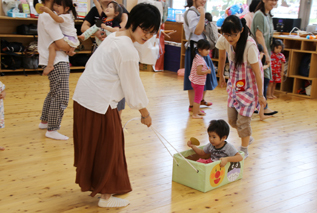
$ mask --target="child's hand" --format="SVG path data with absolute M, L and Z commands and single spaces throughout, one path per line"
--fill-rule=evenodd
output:
M 0 94 L 0 99 L 4 99 L 6 95 L 6 92 L 4 91 L 3 90 Z
M 220 163 L 220 167 L 225 167 L 228 162 L 227 158 L 220 158 L 221 162 Z
M 45 6 L 41 6 L 39 9 L 44 12 L 48 13 L 50 10 L 49 8 Z
M 187 143 L 187 144 L 191 149 L 193 147 L 192 142 L 189 140 Z
M 208 69 L 207 72 L 207 74 L 211 74 L 211 69 Z

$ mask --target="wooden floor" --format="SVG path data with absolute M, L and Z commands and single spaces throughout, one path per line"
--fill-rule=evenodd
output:
M 5 146 L 6 150 L 0 153 L 0 213 L 33 212 L 148 212 L 168 213 L 173 212 L 264 212 L 301 212 L 317 212 L 317 100 L 304 99 L 284 94 L 278 94 L 278 99 L 268 101 L 272 109 L 280 111 L 277 116 L 262 122 L 257 115 L 253 115 L 252 125 L 255 141 L 249 148 L 250 155 L 245 162 L 244 175 L 242 179 L 209 192 L 203 193 L 172 181 L 172 158 L 153 132 L 136 120 L 130 122 L 127 126 L 128 130 L 125 134 L 126 154 L 133 192 L 118 197 L 127 198 L 132 204 L 124 208 L 116 209 L 105 209 L 97 207 L 98 196 L 91 198 L 88 192 L 81 192 L 75 182 L 75 169 L 73 165 L 72 118 L 72 100 L 65 112 L 60 132 L 70 137 L 68 141 L 55 141 L 44 137 L 45 131 L 38 129 L 39 119 L 43 102 L 48 90 L 48 78 L 34 74 L 26 76 L 22 75 L 13 75 L 0 77 L 1 81 L 7 85 L 7 97 L 5 101 L 5 128 L 0 130 L 0 145 Z M 204 144 L 208 143 L 206 128 L 211 119 L 227 119 L 226 106 L 227 95 L 224 88 L 218 88 L 207 94 L 207 100 L 213 102 L 213 106 L 204 110 L 207 114 L 203 120 L 194 120 L 189 117 L 187 93 L 182 90 L 183 79 L 172 72 L 141 72 L 141 76 L 150 101 L 148 108 L 153 118 L 153 126 L 180 151 L 188 149 L 186 142 L 192 136 L 196 137 Z M 139 117 L 138 111 L 127 108 L 122 117 L 123 124 L 132 118 Z M 231 129 L 229 141 L 237 147 L 241 144 L 235 129 Z M 80 73 L 71 73 L 70 78 L 70 94 L 72 95 Z

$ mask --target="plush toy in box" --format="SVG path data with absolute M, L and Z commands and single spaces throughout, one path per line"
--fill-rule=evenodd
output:
M 243 174 L 244 160 L 239 162 L 231 163 L 227 163 L 225 167 L 220 167 L 220 161 L 216 161 L 208 164 L 204 164 L 196 161 L 188 160 L 188 162 L 192 164 L 192 166 L 188 164 L 186 160 L 182 158 L 179 154 L 174 154 L 173 171 L 172 180 L 176 182 L 187 186 L 203 192 L 206 192 L 237 180 L 241 179 Z M 180 153 L 185 157 L 195 154 L 195 152 L 191 149 Z M 244 152 L 239 152 L 243 157 L 244 159 Z M 200 146 L 199 148 L 203 148 L 205 146 Z M 176 164 L 175 160 L 178 162 Z

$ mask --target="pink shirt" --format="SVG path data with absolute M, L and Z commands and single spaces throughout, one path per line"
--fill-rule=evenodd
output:
M 198 54 L 197 53 L 193 61 L 190 75 L 189 76 L 189 80 L 193 83 L 199 85 L 205 85 L 206 79 L 206 74 L 202 75 L 198 75 L 197 72 L 197 67 L 202 65 L 202 71 L 207 71 L 208 69 L 207 65 L 203 57 Z

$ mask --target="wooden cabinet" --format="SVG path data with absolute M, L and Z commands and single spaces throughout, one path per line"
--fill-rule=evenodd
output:
M 282 82 L 277 90 L 288 93 L 298 96 L 308 98 L 317 98 L 317 40 L 311 40 L 304 38 L 292 36 L 284 35 L 275 35 L 274 37 L 283 41 L 285 47 L 284 52 L 285 57 L 288 58 L 288 63 L 287 76 Z M 310 76 L 306 77 L 299 75 L 299 68 L 302 58 L 305 53 L 311 54 L 310 64 L 309 75 Z M 311 92 L 310 96 L 303 94 L 298 94 L 299 89 L 304 87 L 305 82 L 311 82 Z
M 16 30 L 17 26 L 24 24 L 29 25 L 29 24 L 33 24 L 37 25 L 37 19 L 35 18 L 13 18 L 5 16 L 0 16 L 0 38 L 5 40 L 9 42 L 18 42 L 22 43 L 24 47 L 28 46 L 31 41 L 37 40 L 37 35 L 33 36 L 34 35 L 22 35 L 16 34 Z M 81 45 L 82 49 L 76 53 L 79 54 L 91 54 L 92 41 L 93 40 L 89 39 L 84 42 L 81 42 Z M 40 71 L 43 69 L 27 69 L 21 68 L 19 69 L 12 70 L 4 69 L 0 69 L 0 73 L 3 72 L 7 72 L 28 71 Z M 81 70 L 85 68 L 84 66 L 71 66 L 71 70 L 77 69 L 81 69 Z M 75 24 L 81 25 L 83 21 L 81 20 L 77 20 L 76 19 Z M 2 55 L 7 55 L 4 53 L 0 53 Z M 16 53 L 20 55 L 22 54 L 20 53 Z M 1 56 L 0 59 L 1 61 Z

